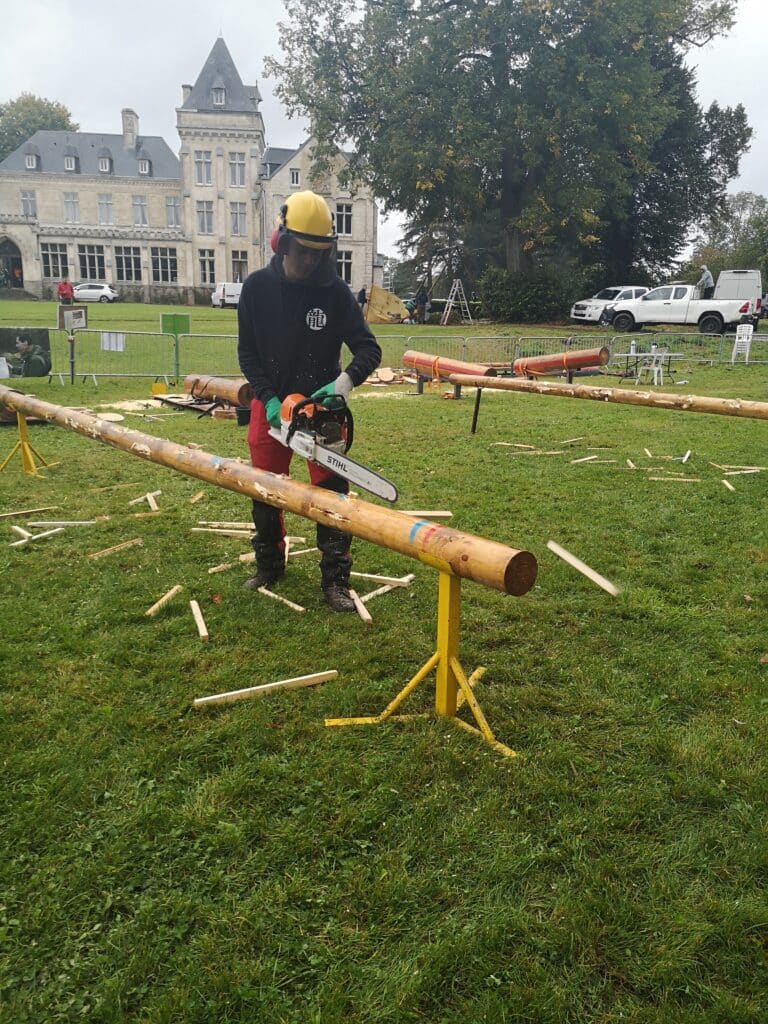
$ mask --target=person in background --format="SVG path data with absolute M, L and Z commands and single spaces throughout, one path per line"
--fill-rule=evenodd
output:
M 275 254 L 268 266 L 247 276 L 238 305 L 238 356 L 240 368 L 254 390 L 248 436 L 252 466 L 277 474 L 287 474 L 293 453 L 269 433 L 270 428 L 280 429 L 280 404 L 289 394 L 303 394 L 321 401 L 338 395 L 346 399 L 354 387 L 364 382 L 380 363 L 382 351 L 363 318 L 362 311 L 349 287 L 339 278 L 336 268 L 336 242 L 330 209 L 324 199 L 310 190 L 291 194 L 280 211 L 279 225 L 271 239 Z M 253 520 L 256 532 L 252 541 L 258 572 L 243 584 L 251 589 L 270 586 L 285 574 L 285 529 L 281 510 L 253 500 Z M 356 609 L 349 591 L 351 535 L 318 523 L 316 544 L 320 551 L 321 586 L 327 603 L 335 612 L 352 612 Z M 311 484 L 344 494 L 348 493 L 349 483 L 316 463 L 308 462 Z M 342 372 L 340 361 L 342 342 L 349 348 L 353 358 Z
M 365 306 L 367 300 L 367 296 L 366 287 L 362 287 L 357 294 L 357 301 L 361 308 Z
M 64 275 L 57 288 L 57 295 L 60 304 L 67 305 L 72 305 L 74 297 L 74 290 L 72 285 L 68 279 L 68 275 Z
M 420 284 L 417 290 L 414 300 L 416 322 L 424 325 L 426 317 L 426 308 L 428 300 L 428 296 L 424 285 Z
M 701 298 L 706 300 L 712 297 L 714 292 L 714 280 L 712 275 L 706 265 L 701 265 L 700 269 L 702 273 L 700 278 L 696 285 L 701 291 Z
M 49 374 L 51 366 L 49 354 L 42 347 L 33 344 L 31 338 L 24 334 L 17 337 L 16 342 L 17 356 L 21 360 L 10 367 L 11 376 L 36 377 L 43 377 Z

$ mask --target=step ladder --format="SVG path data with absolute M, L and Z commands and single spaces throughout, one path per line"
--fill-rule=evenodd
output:
M 452 310 L 454 306 L 458 306 L 461 314 L 462 323 L 472 323 L 473 321 L 461 279 L 453 279 L 448 299 L 445 306 L 440 322 L 441 327 L 447 325 Z
M 752 338 L 754 329 L 752 324 L 740 324 L 736 330 L 736 334 L 731 357 L 731 365 L 737 361 L 739 355 L 743 354 L 745 363 L 748 364 Z

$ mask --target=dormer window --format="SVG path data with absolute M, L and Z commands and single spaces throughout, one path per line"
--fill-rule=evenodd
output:
M 98 161 L 98 168 L 100 173 L 108 174 L 111 173 L 112 167 L 112 160 L 108 157 L 100 157 Z
M 25 168 L 28 170 L 37 170 L 39 165 L 38 164 L 39 157 L 33 153 L 27 153 L 25 156 Z
M 144 175 L 148 175 L 150 172 L 150 161 L 146 158 L 138 160 L 138 170 L 139 174 Z
M 212 91 L 212 101 L 214 106 L 223 107 L 226 101 L 226 90 L 222 87 L 215 87 Z
M 74 172 L 76 168 L 76 161 L 74 156 L 64 156 L 64 170 L 70 172 Z

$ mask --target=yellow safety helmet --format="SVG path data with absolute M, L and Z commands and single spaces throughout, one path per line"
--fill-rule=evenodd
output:
M 293 237 L 302 245 L 314 249 L 329 250 L 336 241 L 330 209 L 323 198 L 310 190 L 293 193 L 281 208 L 278 222 L 280 235 L 284 233 Z

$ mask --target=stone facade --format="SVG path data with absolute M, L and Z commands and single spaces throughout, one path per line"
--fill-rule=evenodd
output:
M 312 187 L 325 197 L 336 218 L 340 273 L 355 291 L 382 281 L 381 261 L 376 252 L 377 209 L 369 189 L 351 192 L 340 187 L 337 175 L 347 159 L 339 153 L 334 173 L 318 182 L 312 175 L 313 138 L 295 150 L 267 148 L 257 86 L 244 86 L 223 39 L 218 38 L 194 86 L 182 86 L 182 105 L 176 109 L 180 147 L 178 160 L 162 138 L 140 136 L 138 115 L 131 109 L 123 110 L 121 135 L 52 131 L 38 132 L 0 164 L 0 287 L 4 280 L 42 298 L 52 297 L 65 269 L 72 281 L 98 280 L 111 282 L 125 300 L 168 302 L 208 302 L 215 282 L 239 280 L 271 259 L 270 239 L 281 206 L 290 193 Z

